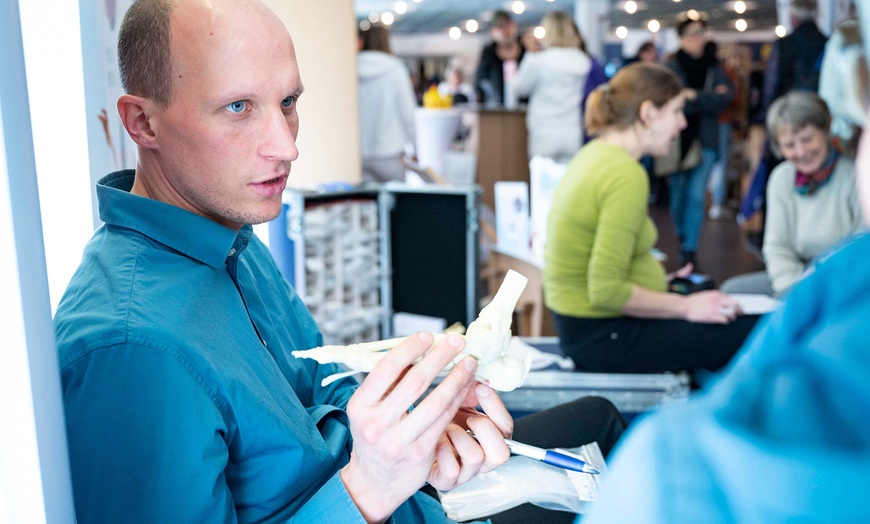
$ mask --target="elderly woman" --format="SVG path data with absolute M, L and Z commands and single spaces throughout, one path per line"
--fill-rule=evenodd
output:
M 854 164 L 850 159 L 841 155 L 832 145 L 830 132 L 831 116 L 826 103 L 816 94 L 809 92 L 792 92 L 776 100 L 768 111 L 767 128 L 775 152 L 786 160 L 773 169 L 767 188 L 767 208 L 763 249 L 766 271 L 732 278 L 721 286 L 727 292 L 751 292 L 781 295 L 792 287 L 803 275 L 809 262 L 861 227 L 861 214 L 855 189 Z
M 546 33 L 543 39 L 544 51 L 527 54 L 510 85 L 509 91 L 515 96 L 529 98 L 526 120 L 528 132 L 528 153 L 530 158 L 536 155 L 552 158 L 559 162 L 567 162 L 580 148 L 583 142 L 581 104 L 584 86 L 592 64 L 590 57 L 579 49 L 580 39 L 571 19 L 565 12 L 557 11 L 543 16 L 542 25 Z

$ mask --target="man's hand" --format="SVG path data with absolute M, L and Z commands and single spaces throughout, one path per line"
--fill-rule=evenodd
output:
M 461 336 L 450 335 L 424 355 L 434 339 L 430 333 L 419 333 L 406 339 L 379 362 L 351 398 L 347 408 L 354 444 L 349 463 L 341 471 L 341 478 L 348 492 L 368 522 L 383 522 L 431 477 L 454 476 L 453 472 L 442 474 L 440 465 L 436 468 L 436 449 L 442 454 L 437 457 L 447 463 L 443 438 L 446 432 L 456 436 L 456 429 L 446 431 L 463 403 L 478 400 L 469 398 L 475 383 L 476 361 L 468 356 L 462 360 L 429 395 L 409 412 L 437 375 L 465 346 Z M 456 449 L 458 463 L 475 453 L 464 439 L 456 438 L 462 449 Z M 473 430 L 480 426 L 484 433 L 490 433 L 489 425 L 475 422 Z M 468 467 L 455 474 L 457 481 L 460 475 L 467 476 L 473 468 Z M 487 447 L 492 448 L 491 437 L 487 436 Z M 471 415 L 464 418 L 471 425 Z M 484 463 L 485 459 L 478 456 L 479 462 Z
M 512 436 L 513 426 L 513 419 L 494 390 L 486 385 L 478 383 L 469 393 L 451 424 L 439 440 L 436 460 L 429 478 L 429 483 L 438 490 L 448 490 L 466 482 L 478 474 L 490 471 L 502 464 L 509 458 L 510 452 L 503 439 Z M 482 413 L 473 408 L 479 405 L 484 412 Z

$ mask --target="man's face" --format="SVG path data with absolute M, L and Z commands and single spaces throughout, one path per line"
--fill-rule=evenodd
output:
M 179 2 L 173 12 L 171 26 L 171 53 L 173 65 L 173 91 L 168 107 L 158 109 L 154 119 L 158 162 L 165 176 L 164 184 L 170 198 L 160 198 L 232 228 L 238 228 L 245 224 L 266 222 L 277 216 L 281 208 L 281 198 L 292 162 L 299 155 L 295 143 L 298 130 L 297 99 L 302 90 L 293 44 L 282 23 L 262 6 L 254 4 L 239 10 L 238 5 L 207 7 Z
M 502 18 L 494 21 L 491 31 L 491 34 L 494 41 L 505 44 L 511 42 L 516 38 L 517 26 L 512 20 Z
M 688 54 L 695 57 L 699 57 L 703 54 L 707 41 L 707 33 L 706 28 L 702 22 L 692 22 L 686 26 L 683 33 L 680 38 L 680 47 Z

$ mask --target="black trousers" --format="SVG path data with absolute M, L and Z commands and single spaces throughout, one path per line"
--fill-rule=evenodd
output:
M 551 312 L 563 353 L 573 359 L 579 370 L 606 373 L 654 373 L 670 371 L 716 370 L 726 365 L 741 346 L 759 318 L 755 315 L 745 315 L 726 325 L 696 323 L 680 320 L 645 319 L 630 317 L 599 319 L 570 317 Z
M 520 418 L 515 421 L 514 440 L 544 448 L 573 448 L 596 441 L 604 456 L 607 457 L 626 428 L 626 422 L 610 401 L 599 397 L 584 397 L 543 411 Z M 572 513 L 549 510 L 530 504 L 523 504 L 516 507 L 489 517 L 494 524 L 513 524 L 542 523 L 551 524 L 572 523 L 577 515 Z

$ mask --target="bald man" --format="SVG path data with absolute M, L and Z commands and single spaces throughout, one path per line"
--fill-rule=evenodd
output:
M 503 439 L 513 433 L 514 422 L 493 390 L 474 380 L 476 361 L 466 357 L 421 401 L 439 371 L 463 350 L 463 338 L 454 335 L 432 348 L 432 334 L 417 333 L 383 359 L 360 386 L 352 377 L 321 387 L 321 379 L 340 370 L 335 366 L 292 358 L 291 351 L 322 345 L 322 337 L 301 300 L 281 276 L 267 249 L 252 233 L 251 226 L 277 217 L 292 162 L 297 158 L 298 102 L 303 89 L 292 41 L 280 19 L 255 0 L 139 0 L 126 13 L 119 37 L 119 67 L 125 92 L 117 102 L 122 123 L 138 147 L 137 169 L 111 173 L 97 183 L 102 227 L 95 233 L 60 305 L 55 319 L 77 520 L 81 522 L 385 522 L 446 522 L 445 514 L 432 488 L 449 489 L 505 462 L 510 454 Z M 573 447 L 597 440 L 606 454 L 621 433 L 625 423 L 607 400 L 584 399 L 528 420 L 530 443 L 545 446 Z
M 420 333 L 387 356 L 359 389 L 351 378 L 321 388 L 320 379 L 340 369 L 292 358 L 289 351 L 323 344 L 317 328 L 297 295 L 284 282 L 264 246 L 252 234 L 250 225 L 274 219 L 294 160 L 299 122 L 296 106 L 303 89 L 292 41 L 281 20 L 256 1 L 137 1 L 126 15 L 119 35 L 119 61 L 125 93 L 118 101 L 118 113 L 139 151 L 137 168 L 108 175 L 98 183 L 101 217 L 107 224 L 96 232 L 57 312 L 56 325 L 78 522 L 185 522 L 284 521 L 381 522 L 392 516 L 410 523 L 446 520 L 437 499 L 418 491 L 425 483 L 444 490 L 503 463 L 510 454 L 503 440 L 514 423 L 493 390 L 474 381 L 475 361 L 466 357 L 427 398 L 418 400 L 441 369 L 463 349 L 463 339 L 453 336 L 412 365 L 432 343 L 432 334 Z

